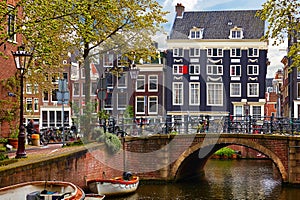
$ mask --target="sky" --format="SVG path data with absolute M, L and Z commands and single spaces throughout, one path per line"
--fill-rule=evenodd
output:
M 175 16 L 175 4 L 180 3 L 185 7 L 185 11 L 205 11 L 228 10 L 252 10 L 261 9 L 263 4 L 268 0 L 156 0 L 163 6 L 163 10 L 170 13 L 166 15 L 167 23 L 163 25 L 165 30 L 166 34 L 159 34 L 154 38 L 159 44 L 159 49 L 166 49 L 166 43 L 165 41 L 167 36 L 170 32 Z M 280 61 L 286 55 L 287 43 L 283 44 L 279 46 L 272 46 L 272 41 L 269 42 L 268 58 L 271 63 L 268 67 L 267 74 L 267 78 L 273 78 L 275 74 L 278 69 L 282 69 L 283 65 Z

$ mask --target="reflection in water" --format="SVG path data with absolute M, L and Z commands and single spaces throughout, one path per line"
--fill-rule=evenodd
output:
M 113 199 L 132 200 L 140 199 L 167 200 L 171 200 L 175 199 L 180 200 L 188 200 L 225 199 L 265 199 L 292 200 L 300 196 L 300 188 L 292 188 L 282 187 L 281 182 L 281 177 L 277 169 L 270 160 L 209 160 L 205 167 L 205 177 L 191 180 L 183 183 L 163 184 L 152 184 L 142 183 L 135 194 L 125 197 L 119 197 Z

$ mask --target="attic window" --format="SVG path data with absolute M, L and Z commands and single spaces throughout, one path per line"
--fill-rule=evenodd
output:
M 203 38 L 203 34 L 204 28 L 200 28 L 194 27 L 190 30 L 189 39 L 201 39 Z
M 232 39 L 242 39 L 244 37 L 243 34 L 243 29 L 241 28 L 239 28 L 235 26 L 235 27 L 230 30 L 230 33 L 229 38 Z

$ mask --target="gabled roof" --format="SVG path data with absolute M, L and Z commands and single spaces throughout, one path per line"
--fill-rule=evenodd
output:
M 230 33 L 230 29 L 234 28 L 236 26 L 239 28 L 243 28 L 244 39 L 257 39 L 261 38 L 264 34 L 265 24 L 260 18 L 255 16 L 257 10 L 238 10 L 234 11 L 208 11 L 188 12 L 184 12 L 182 17 L 176 17 L 170 35 L 170 39 L 188 39 L 189 31 L 194 27 L 200 28 L 204 28 L 203 39 L 228 39 Z M 230 25 L 229 21 L 233 24 Z

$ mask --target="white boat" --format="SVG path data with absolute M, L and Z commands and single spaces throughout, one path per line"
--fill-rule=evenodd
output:
M 132 193 L 136 191 L 138 187 L 139 183 L 139 177 L 135 176 L 133 176 L 130 174 L 125 174 L 125 176 L 121 177 L 117 177 L 110 179 L 95 179 L 87 180 L 87 184 L 91 192 L 104 195 L 106 196 L 121 195 Z
M 57 181 L 33 181 L 31 182 L 26 182 L 1 188 L 0 189 L 0 199 L 3 200 L 30 200 L 42 199 L 45 200 L 53 200 L 57 199 L 68 200 L 82 200 L 85 198 L 85 194 L 83 190 L 79 187 L 69 182 Z
M 105 195 L 97 194 L 85 194 L 85 200 L 103 200 L 105 197 Z

